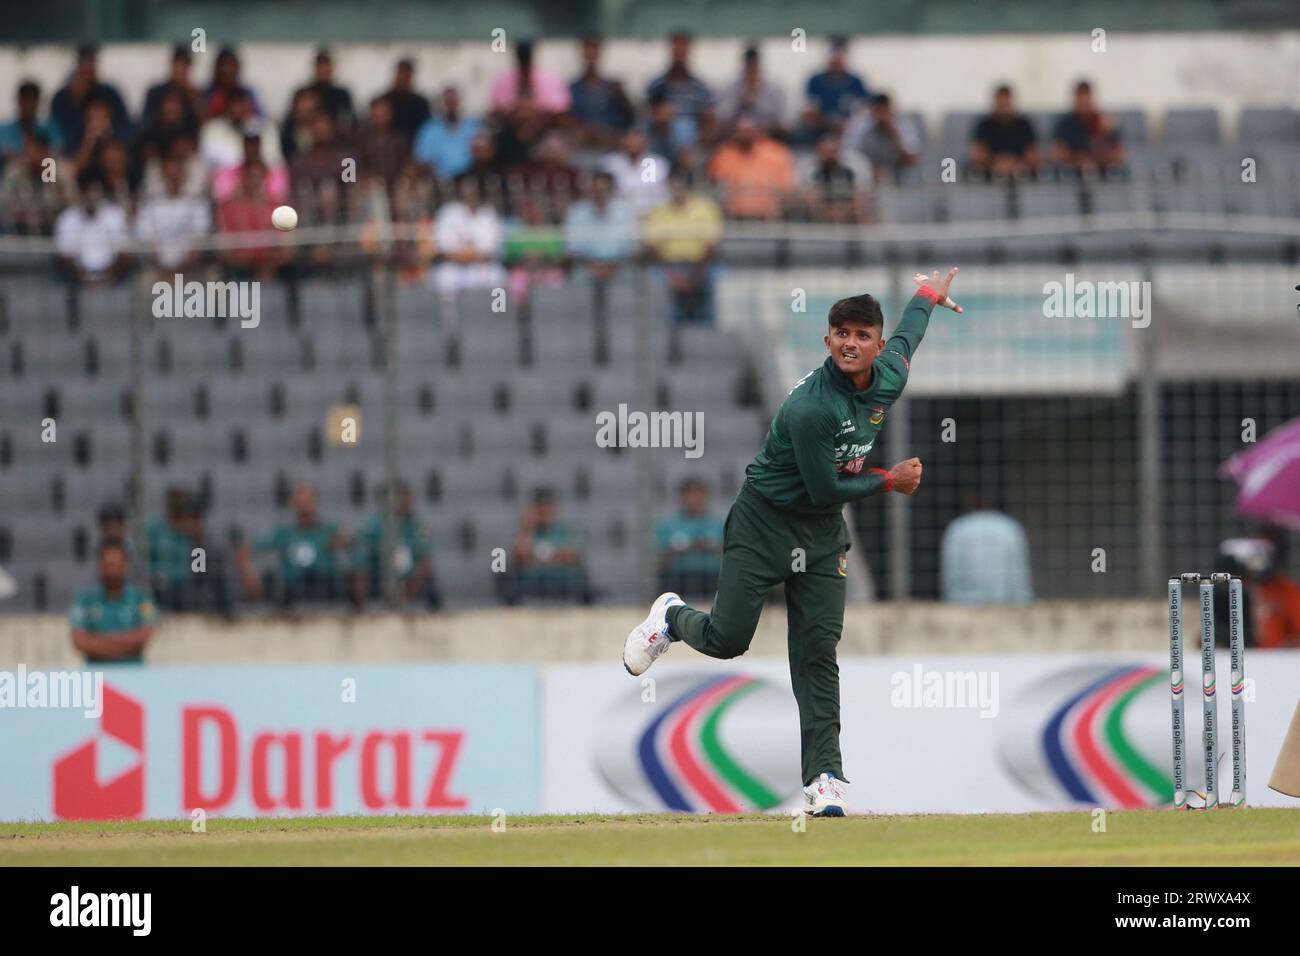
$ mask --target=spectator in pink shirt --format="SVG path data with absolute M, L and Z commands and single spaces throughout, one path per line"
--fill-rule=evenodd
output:
M 289 168 L 281 162 L 269 166 L 263 158 L 262 136 L 261 132 L 246 132 L 243 141 L 243 158 L 240 164 L 218 168 L 212 172 L 212 197 L 218 204 L 232 198 L 241 188 L 245 167 L 250 163 L 266 166 L 264 188 L 266 196 L 277 203 L 287 201 L 290 191 Z
M 560 77 L 553 73 L 534 66 L 532 41 L 520 41 L 516 48 L 516 67 L 496 76 L 490 88 L 489 103 L 491 111 L 502 119 L 513 113 L 517 102 L 522 97 L 530 97 L 539 110 L 545 113 L 556 114 L 568 112 L 572 103 L 569 88 Z

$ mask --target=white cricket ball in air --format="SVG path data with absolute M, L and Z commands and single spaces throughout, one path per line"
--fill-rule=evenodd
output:
M 275 208 L 272 213 L 271 218 L 272 223 L 275 228 L 282 231 L 289 231 L 294 229 L 298 222 L 298 215 L 295 209 L 287 205 L 282 205 Z

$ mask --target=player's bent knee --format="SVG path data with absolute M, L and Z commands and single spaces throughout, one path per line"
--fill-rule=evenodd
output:
M 749 648 L 748 643 L 741 645 L 735 645 L 725 644 L 720 647 L 717 655 L 718 659 L 733 659 L 744 655 Z
M 716 656 L 720 659 L 731 659 L 742 656 L 749 648 L 754 635 L 754 629 L 750 629 L 745 633 L 740 633 L 732 630 L 720 629 L 715 627 L 714 632 L 715 644 L 717 648 Z

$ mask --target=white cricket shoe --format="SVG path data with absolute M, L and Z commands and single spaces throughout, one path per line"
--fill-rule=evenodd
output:
M 655 600 L 646 619 L 631 631 L 626 639 L 623 655 L 624 667 L 630 675 L 638 676 L 645 672 L 657 658 L 667 651 L 671 642 L 667 635 L 666 613 L 669 607 L 686 603 L 676 593 L 666 592 Z
M 804 812 L 813 817 L 846 817 L 846 795 L 843 783 L 832 774 L 822 773 L 812 784 L 804 788 L 805 801 Z

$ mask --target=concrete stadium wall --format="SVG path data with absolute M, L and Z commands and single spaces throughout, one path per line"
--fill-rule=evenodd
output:
M 165 620 L 148 652 L 148 661 L 159 664 L 322 663 L 420 660 L 550 662 L 607 660 L 617 667 L 625 634 L 646 612 L 640 607 L 493 609 L 433 615 L 310 618 L 299 620 L 258 619 L 229 624 L 213 619 L 188 617 Z M 1158 652 L 1167 641 L 1167 620 L 1163 601 L 1129 600 L 1125 601 L 1042 601 L 1026 607 L 969 607 L 920 602 L 853 605 L 847 612 L 840 654 L 955 654 L 1005 652 Z M 75 668 L 81 661 L 71 646 L 66 618 L 54 615 L 0 616 L 0 667 L 24 664 L 30 667 Z M 785 609 L 771 605 L 762 617 L 750 656 L 785 657 Z
M 1073 82 L 1082 76 L 1093 79 L 1102 106 L 1145 109 L 1153 133 L 1164 108 L 1205 105 L 1219 109 L 1230 136 L 1242 105 L 1291 106 L 1300 100 L 1300 31 L 1161 34 L 1109 32 L 1106 52 L 1093 52 L 1090 33 L 856 37 L 849 60 L 873 88 L 890 91 L 901 109 L 922 111 L 933 130 L 944 111 L 986 109 L 996 83 L 1008 81 L 1019 91 L 1021 108 L 1031 110 L 1065 109 Z M 491 52 L 487 36 L 482 43 L 343 43 L 334 45 L 337 81 L 350 88 L 359 106 L 388 87 L 397 58 L 410 55 L 417 61 L 416 86 L 428 96 L 450 82 L 461 86 L 466 107 L 475 113 L 485 107 L 490 79 L 509 64 L 509 54 Z M 255 43 L 240 45 L 245 81 L 255 87 L 274 121 L 282 120 L 294 89 L 309 80 L 316 44 Z M 74 57 L 67 46 L 0 47 L 0 118 L 9 119 L 16 85 L 27 76 L 39 80 L 49 96 L 66 81 Z M 102 49 L 100 74 L 118 84 L 131 109 L 138 112 L 148 86 L 164 77 L 170 53 L 165 44 L 118 44 Z M 825 63 L 825 40 L 810 35 L 804 52 L 794 52 L 789 37 L 768 38 L 760 42 L 767 74 L 784 87 L 791 110 L 801 102 L 803 83 Z M 626 81 L 630 94 L 641 99 L 648 81 L 664 69 L 667 53 L 664 40 L 610 40 L 605 50 L 604 68 Z M 704 80 L 720 85 L 736 78 L 744 40 L 700 39 L 692 63 Z M 579 51 L 572 39 L 539 42 L 536 62 L 568 79 L 579 71 Z M 209 34 L 207 55 L 196 57 L 196 78 L 206 85 L 216 51 L 228 39 Z

